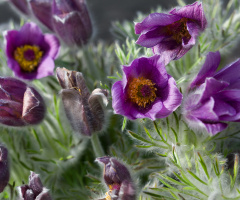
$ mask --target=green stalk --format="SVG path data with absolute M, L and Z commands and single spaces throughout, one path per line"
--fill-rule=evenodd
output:
M 94 152 L 96 157 L 100 157 L 105 156 L 105 154 L 99 139 L 97 134 L 93 134 L 91 138 L 91 141 Z

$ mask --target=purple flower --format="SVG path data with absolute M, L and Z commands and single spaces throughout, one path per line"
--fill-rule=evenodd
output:
M 54 66 L 54 60 L 57 56 L 59 50 L 60 44 L 58 39 L 54 35 L 48 34 L 42 34 L 41 30 L 36 24 L 32 23 L 27 23 L 22 26 L 20 30 L 10 30 L 5 33 L 5 39 L 7 60 L 8 66 L 14 71 L 15 75 L 21 78 L 26 79 L 39 79 L 53 74 Z
M 39 175 L 34 173 L 35 172 L 31 172 L 30 176 L 29 177 L 29 184 L 18 187 L 20 198 L 20 200 L 50 200 L 52 199 L 49 193 L 48 189 L 44 188 L 42 183 L 39 177 Z
M 40 22 L 42 23 L 52 31 L 54 31 L 54 29 L 52 23 L 52 0 L 29 0 L 29 3 L 31 7 L 33 13 Z
M 28 15 L 30 14 L 30 10 L 29 9 L 27 0 L 10 0 L 11 3 L 19 10 L 23 13 L 23 14 Z
M 39 93 L 33 88 L 29 86 L 23 82 L 17 79 L 9 77 L 6 78 L 0 77 L 0 123 L 11 126 L 19 126 L 32 125 L 40 123 L 43 119 L 45 114 L 45 105 L 43 100 Z
M 136 34 L 141 34 L 139 38 L 136 43 L 142 46 L 154 49 L 153 50 L 154 54 L 163 54 L 166 59 L 166 63 L 173 59 L 178 59 L 180 58 L 195 45 L 197 37 L 201 31 L 202 31 L 206 28 L 207 22 L 203 11 L 202 4 L 198 2 L 183 7 L 178 9 L 174 9 L 169 12 L 169 14 L 161 13 L 152 13 L 147 17 L 140 23 L 136 23 L 135 28 Z
M 183 108 L 183 114 L 189 126 L 203 128 L 209 133 L 213 135 L 225 129 L 228 125 L 224 122 L 239 122 L 240 120 L 240 59 L 231 64 L 216 72 L 220 62 L 220 52 L 209 52 L 206 57 L 206 60 L 204 64 L 196 77 L 193 81 L 190 86 L 190 91 L 184 103 Z
M 100 157 L 95 160 L 104 165 L 104 180 L 109 189 L 107 193 L 107 197 L 104 199 L 121 200 L 135 200 L 136 198 L 136 194 L 135 187 L 132 181 L 132 179 L 129 172 L 127 168 L 116 159 L 108 156 L 104 156 L 106 157 Z
M 63 90 L 61 91 L 62 99 L 65 111 L 68 118 L 74 131 L 87 136 L 91 136 L 95 132 L 102 131 L 105 121 L 105 117 L 104 104 L 106 105 L 108 102 L 107 98 L 108 92 L 105 90 L 97 88 L 90 95 L 90 93 L 86 85 L 85 80 L 82 73 L 74 71 L 67 70 L 66 68 L 57 68 L 57 78 Z
M 123 79 L 113 84 L 112 91 L 112 105 L 116 113 L 127 117 L 133 120 L 139 118 L 149 118 L 153 120 L 157 118 L 162 118 L 166 117 L 179 107 L 181 103 L 182 99 L 182 95 L 178 89 L 175 82 L 174 78 L 167 74 L 164 63 L 159 58 L 160 56 L 156 55 L 149 58 L 143 57 L 136 59 L 128 66 L 123 66 Z
M 67 45 L 72 46 L 76 45 L 78 46 L 82 46 L 82 45 L 87 43 L 90 38 L 92 34 L 92 25 L 91 21 L 85 0 L 53 0 L 53 21 L 52 19 L 53 26 L 55 31 L 59 36 Z
M 8 152 L 7 148 L 5 148 L 1 143 L 0 145 L 0 193 L 2 192 L 7 185 L 8 183 L 10 174 L 9 173 L 8 156 Z

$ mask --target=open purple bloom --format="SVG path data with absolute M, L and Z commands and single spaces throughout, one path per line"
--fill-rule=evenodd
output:
M 33 88 L 29 86 L 23 82 L 15 78 L 9 77 L 3 78 L 5 77 L 0 77 L 0 123 L 5 125 L 14 126 L 19 126 L 34 125 L 39 123 L 43 120 L 45 113 L 45 106 L 44 101 L 40 94 Z
M 240 67 L 240 59 L 225 67 L 216 73 L 216 71 L 219 65 L 220 61 L 220 52 L 209 52 L 207 56 L 204 64 L 196 77 L 193 81 L 190 86 L 190 91 L 184 103 L 183 108 L 183 114 L 190 127 L 198 127 L 206 129 L 209 133 L 213 135 L 225 129 L 228 125 L 224 122 L 240 122 L 240 73 L 239 75 Z
M 59 36 L 67 45 L 72 46 L 81 46 L 87 43 L 89 40 L 92 34 L 92 25 L 91 21 L 85 0 L 53 0 L 53 4 L 52 9 L 53 13 L 53 17 L 52 21 L 53 25 L 55 31 Z
M 54 59 L 56 58 L 59 51 L 60 44 L 58 39 L 54 35 L 50 34 L 43 34 L 39 27 L 33 23 L 27 23 L 22 26 L 20 30 L 10 30 L 5 33 L 5 38 L 7 61 L 9 67 L 14 71 L 15 75 L 21 78 L 26 79 L 39 79 L 53 74 L 54 66 L 55 68 Z
M 36 174 L 33 172 L 32 171 L 29 177 L 29 184 L 18 187 L 20 199 L 18 200 L 50 200 L 52 199 L 49 193 L 49 190 L 44 187 L 40 179 L 38 174 Z
M 116 113 L 127 117 L 132 120 L 139 118 L 149 118 L 153 120 L 157 118 L 162 118 L 166 117 L 179 107 L 181 103 L 182 99 L 182 95 L 178 89 L 175 82 L 174 78 L 167 74 L 163 61 L 159 58 L 160 56 L 156 55 L 149 58 L 143 57 L 136 59 L 128 66 L 123 66 L 123 79 L 113 84 L 112 91 L 112 105 Z
M 7 185 L 9 180 L 10 175 L 9 171 L 8 156 L 8 151 L 6 147 L 4 147 L 1 143 L 0 145 L 0 193 L 2 192 Z
M 108 196 L 104 199 L 121 200 L 135 200 L 136 198 L 136 192 L 134 184 L 133 184 L 131 176 L 128 169 L 121 163 L 116 159 L 112 157 L 108 156 L 104 156 L 106 157 L 101 157 L 96 159 L 97 162 L 104 165 L 104 169 L 103 176 L 105 182 L 109 189 L 110 190 L 106 193 L 107 195 Z
M 144 47 L 153 48 L 154 54 L 163 54 L 166 59 L 166 62 L 175 59 L 175 60 L 180 58 L 195 45 L 197 37 L 201 31 L 203 31 L 206 27 L 207 23 L 203 9 L 201 3 L 196 2 L 194 3 L 183 7 L 178 9 L 174 9 L 169 12 L 169 14 L 161 13 L 152 13 L 147 17 L 140 23 L 136 23 L 135 28 L 136 34 L 141 34 L 139 38 L 136 43 Z

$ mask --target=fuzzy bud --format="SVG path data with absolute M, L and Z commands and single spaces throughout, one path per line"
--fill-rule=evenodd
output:
M 127 168 L 116 159 L 108 156 L 104 156 L 106 157 L 100 157 L 95 160 L 104 165 L 104 180 L 109 189 L 106 199 L 111 198 L 109 199 L 118 200 L 135 200 L 136 198 L 136 194 L 135 187 L 133 183 L 129 172 Z
M 64 68 L 57 68 L 57 78 L 60 84 L 63 89 L 61 92 L 63 103 L 67 118 L 68 118 L 74 131 L 87 136 L 91 136 L 95 132 L 101 131 L 105 122 L 104 106 L 108 103 L 107 96 L 107 91 L 100 89 L 96 89 L 90 94 L 84 80 L 82 73 L 68 70 Z
M 8 183 L 9 179 L 9 174 L 8 157 L 8 151 L 4 146 L 0 144 L 0 193 L 2 192 Z
M 32 171 L 29 177 L 29 184 L 18 187 L 19 191 L 20 200 L 50 200 L 52 199 L 48 191 L 43 185 L 40 179 L 38 174 L 36 174 L 33 172 Z
M 11 126 L 19 126 L 32 125 L 40 123 L 43 119 L 45 114 L 45 105 L 43 99 L 39 93 L 33 88 L 29 86 L 23 82 L 17 79 L 9 77 L 5 78 L 0 76 L 0 111 L 1 109 L 0 116 L 0 123 Z

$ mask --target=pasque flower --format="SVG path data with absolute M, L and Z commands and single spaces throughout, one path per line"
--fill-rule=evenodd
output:
M 27 0 L 9 0 L 15 7 L 23 13 L 23 14 L 28 15 L 30 14 L 30 10 L 29 9 Z
M 95 132 L 102 130 L 105 122 L 105 115 L 104 108 L 108 102 L 107 98 L 108 92 L 102 89 L 96 89 L 90 94 L 85 82 L 83 75 L 79 72 L 67 70 L 66 68 L 57 68 L 57 77 L 60 84 L 63 89 L 61 92 L 62 99 L 66 115 L 70 122 L 74 131 L 87 136 L 91 136 Z
M 8 154 L 8 151 L 6 147 L 4 147 L 1 143 L 0 145 L 0 193 L 2 192 L 7 185 L 8 183 L 10 174 L 9 173 Z
M 54 35 L 50 34 L 42 34 L 41 30 L 36 24 L 32 23 L 27 23 L 22 26 L 20 30 L 12 30 L 5 32 L 5 39 L 7 60 L 8 66 L 14 71 L 15 75 L 21 78 L 26 79 L 37 79 L 45 77 L 53 74 L 54 67 L 55 67 L 54 63 L 54 59 L 56 58 L 59 51 L 60 44 L 58 39 Z
M 49 190 L 44 187 L 40 179 L 38 174 L 35 174 L 35 173 L 31 171 L 31 173 L 29 177 L 29 184 L 18 187 L 19 195 L 20 199 L 18 200 L 52 200 L 52 199 L 49 193 Z
M 55 31 L 59 36 L 67 45 L 71 46 L 78 45 L 76 46 L 81 46 L 86 43 L 87 43 L 90 38 L 92 34 L 92 25 L 91 21 L 85 0 L 53 0 L 53 5 L 52 9 L 53 13 L 53 17 L 52 21 L 53 25 Z
M 32 125 L 40 123 L 43 119 L 45 114 L 45 105 L 43 99 L 37 91 L 23 82 L 15 78 L 7 77 L 8 78 L 0 77 L 0 123 L 11 126 L 19 126 Z
M 167 14 L 163 13 L 152 13 L 141 22 L 135 24 L 135 30 L 136 34 L 141 34 L 139 38 L 136 43 L 140 45 L 145 47 L 152 48 L 154 53 L 164 55 L 166 62 L 168 62 L 173 59 L 178 59 L 180 58 L 195 45 L 197 37 L 201 31 L 203 31 L 206 27 L 207 23 L 203 9 L 201 3 L 197 2 L 192 4 L 184 6 L 184 7 L 177 9 L 176 8 L 172 10 Z
M 153 120 L 157 118 L 162 118 L 166 117 L 179 107 L 181 103 L 182 99 L 182 95 L 178 89 L 175 82 L 174 78 L 167 74 L 164 63 L 160 57 L 161 56 L 156 55 L 149 58 L 143 57 L 135 59 L 129 66 L 123 66 L 123 79 L 113 84 L 112 91 L 112 105 L 116 113 L 127 117 L 133 120 L 139 118 L 149 118 Z
M 116 159 L 112 157 L 108 156 L 104 156 L 106 157 L 101 157 L 96 159 L 97 162 L 104 165 L 104 169 L 103 176 L 105 182 L 109 189 L 109 191 L 105 194 L 107 195 L 105 199 L 108 200 L 135 200 L 136 198 L 136 194 L 135 187 L 128 169 L 121 163 Z
M 239 122 L 240 120 L 240 59 L 218 71 L 217 71 L 220 61 L 220 52 L 209 52 L 206 57 L 206 61 L 199 72 L 196 77 L 191 84 L 189 93 L 186 98 L 183 107 L 183 114 L 185 118 L 189 125 L 195 128 L 204 128 L 209 133 L 213 135 L 223 130 L 227 127 L 227 122 Z

